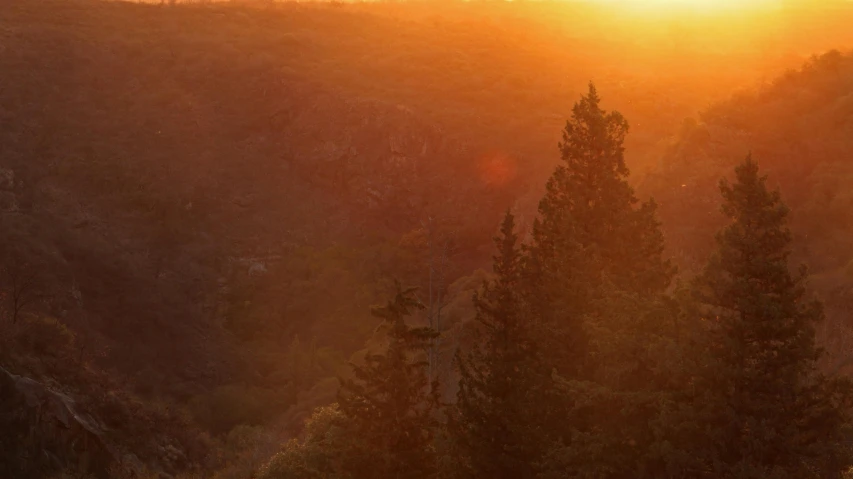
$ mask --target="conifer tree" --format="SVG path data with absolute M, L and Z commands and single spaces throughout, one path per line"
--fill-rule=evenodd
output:
M 535 345 L 532 340 L 530 318 L 525 311 L 522 293 L 522 254 L 518 244 L 513 215 L 507 212 L 495 242 L 498 253 L 493 259 L 494 279 L 486 282 L 473 299 L 477 314 L 476 319 L 481 329 L 480 343 L 469 352 L 457 356 L 460 378 L 455 417 L 451 428 L 461 453 L 462 477 L 522 479 L 535 477 L 535 464 L 539 458 L 538 438 L 533 429 L 537 421 L 531 419 L 537 405 L 531 399 L 537 371 Z
M 525 270 L 530 309 L 536 323 L 536 341 L 542 351 L 546 372 L 555 371 L 540 388 L 540 408 L 551 412 L 541 426 L 552 445 L 542 466 L 545 477 L 564 477 L 566 470 L 579 477 L 652 477 L 660 455 L 646 453 L 656 445 L 651 424 L 660 413 L 667 391 L 663 389 L 666 358 L 658 349 L 672 344 L 671 329 L 662 326 L 664 296 L 675 270 L 663 257 L 664 243 L 653 200 L 640 204 L 627 181 L 629 173 L 624 160 L 624 142 L 629 126 L 620 113 L 602 110 L 596 88 L 590 83 L 589 90 L 574 107 L 560 146 L 562 162 L 548 182 L 545 195 L 541 201 Z
M 344 462 L 346 471 L 355 479 L 382 478 L 417 479 L 431 477 L 435 471 L 435 455 L 432 443 L 435 423 L 434 411 L 437 400 L 438 387 L 428 388 L 427 362 L 422 355 L 436 334 L 432 329 L 408 326 L 405 319 L 414 312 L 425 307 L 414 298 L 414 289 L 402 289 L 398 283 L 394 300 L 372 312 L 384 321 L 388 330 L 388 347 L 384 353 L 368 353 L 364 365 L 353 365 L 355 380 L 344 380 L 338 395 L 338 402 L 342 413 L 352 423 L 351 430 L 369 453 L 347 458 Z
M 596 88 L 590 83 L 588 93 L 574 106 L 571 119 L 566 123 L 560 148 L 562 161 L 546 185 L 546 193 L 539 205 L 539 215 L 534 224 L 528 275 L 536 297 L 531 303 L 546 327 L 549 355 L 562 376 L 578 377 L 584 370 L 583 361 L 589 346 L 583 324 L 584 317 L 605 302 L 603 298 L 607 290 L 654 296 L 664 291 L 672 280 L 673 268 L 662 256 L 664 245 L 652 200 L 640 206 L 627 180 L 629 173 L 624 160 L 624 141 L 629 127 L 621 113 L 602 110 Z
M 788 266 L 791 238 L 787 225 L 788 210 L 781 200 L 779 192 L 767 190 L 766 177 L 759 175 L 758 165 L 750 156 L 735 169 L 735 183 L 721 182 L 720 189 L 724 200 L 722 210 L 730 222 L 717 236 L 718 249 L 697 281 L 697 295 L 705 310 L 704 318 L 709 324 L 709 364 L 705 374 L 705 388 L 713 393 L 712 415 L 706 417 L 715 427 L 711 439 L 715 451 L 711 461 L 718 477 L 769 478 L 833 477 L 839 474 L 837 459 L 841 428 L 846 418 L 844 383 L 827 380 L 815 373 L 819 350 L 815 343 L 815 324 L 823 319 L 821 304 L 807 299 L 804 286 L 806 271 L 802 266 L 796 274 L 791 274 Z

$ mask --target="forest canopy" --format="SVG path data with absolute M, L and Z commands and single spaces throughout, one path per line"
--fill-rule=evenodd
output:
M 356 380 L 343 383 L 338 408 L 319 410 L 309 424 L 309 436 L 290 442 L 261 472 L 264 479 L 339 477 L 609 477 L 710 477 L 767 478 L 841 477 L 851 465 L 846 436 L 853 397 L 850 380 L 822 375 L 817 368 L 822 352 L 816 341 L 816 328 L 824 319 L 821 303 L 808 298 L 805 269 L 790 270 L 791 236 L 788 226 L 789 210 L 751 155 L 735 166 L 733 178 L 719 181 L 722 223 L 713 252 L 699 275 L 674 290 L 669 288 L 675 269 L 662 255 L 665 249 L 654 202 L 639 203 L 627 181 L 623 144 L 628 125 L 620 113 L 603 111 L 593 84 L 576 105 L 560 142 L 561 163 L 548 182 L 528 244 L 520 244 L 512 212 L 507 212 L 495 244 L 494 273 L 473 296 L 479 333 L 471 349 L 460 348 L 455 359 L 459 383 L 456 397 L 441 414 L 429 415 L 437 385 L 430 384 L 423 355 L 430 345 L 428 331 L 407 326 L 404 319 L 415 303 L 410 290 L 402 291 L 380 312 L 391 321 L 387 352 L 368 356 L 367 368 L 355 365 Z

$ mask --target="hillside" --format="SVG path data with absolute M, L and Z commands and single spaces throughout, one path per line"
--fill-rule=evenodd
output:
M 655 197 L 661 205 L 661 214 L 673 254 L 688 273 L 703 264 L 712 246 L 712 234 L 721 224 L 717 183 L 733 166 L 750 152 L 768 173 L 772 183 L 780 187 L 792 212 L 792 228 L 795 239 L 794 259 L 809 265 L 812 285 L 826 304 L 830 320 L 824 325 L 823 335 L 834 358 L 834 367 L 843 367 L 849 359 L 850 311 L 853 304 L 853 253 L 853 196 L 853 171 L 850 160 L 853 149 L 853 55 L 836 51 L 815 57 L 800 68 L 791 71 L 768 83 L 743 92 L 708 108 L 696 119 L 687 119 L 660 162 L 659 169 L 647 177 L 640 190 Z
M 369 310 L 390 292 L 395 278 L 421 287 L 420 298 L 445 312 L 443 372 L 449 371 L 456 346 L 470 341 L 471 294 L 480 286 L 493 253 L 490 239 L 508 207 L 528 229 L 545 179 L 559 158 L 555 146 L 577 95 L 594 79 L 607 105 L 628 117 L 627 159 L 642 194 L 658 199 L 670 248 L 686 276 L 706 257 L 717 222 L 717 180 L 750 150 L 781 186 L 794 212 L 797 259 L 807 261 L 833 321 L 823 335 L 837 339 L 834 369 L 844 365 L 844 312 L 851 307 L 850 190 L 853 170 L 845 166 L 850 137 L 852 58 L 832 52 L 813 60 L 804 68 L 769 81 L 815 52 L 853 45 L 853 6 L 716 16 L 701 20 L 667 16 L 642 18 L 581 3 L 230 3 L 161 5 L 81 0 L 10 0 L 0 11 L 0 238 L 4 312 L 0 366 L 10 371 L 2 384 L 10 404 L 23 404 L 12 391 L 32 379 L 75 401 L 116 434 L 103 440 L 116 456 L 133 451 L 145 462 L 170 473 L 250 460 L 239 455 L 265 441 L 266 448 L 293 434 L 314 406 L 330 401 L 349 361 L 374 342 L 378 323 Z M 175 466 L 163 444 L 179 448 L 187 461 Z M 20 308 L 15 299 L 21 280 L 29 287 Z M 765 80 L 764 85 L 726 100 L 732 92 Z
M 170 13 L 153 7 L 120 4 L 15 2 L 0 15 L 0 68 L 4 73 L 0 102 L 0 164 L 2 168 L 4 288 L 9 293 L 23 277 L 33 286 L 17 321 L 4 314 L 4 365 L 15 373 L 47 381 L 91 404 L 85 370 L 69 376 L 58 364 L 41 364 L 21 339 L 28 334 L 53 334 L 36 328 L 45 317 L 80 350 L 75 367 L 105 368 L 120 378 L 120 387 L 151 401 L 175 401 L 213 434 L 225 434 L 237 424 L 258 424 L 282 413 L 319 379 L 335 375 L 376 325 L 368 312 L 394 277 L 418 283 L 425 274 L 419 231 L 432 218 L 436 234 L 451 239 L 457 260 L 447 271 L 447 282 L 480 264 L 489 252 L 481 248 L 519 185 L 511 158 L 470 147 L 394 103 L 345 97 L 305 78 L 283 72 L 275 62 L 250 60 L 201 26 L 173 42 L 150 36 L 151 21 L 177 21 Z M 304 350 L 319 358 L 305 375 L 290 359 Z M 46 347 L 62 349 L 56 338 L 45 337 Z

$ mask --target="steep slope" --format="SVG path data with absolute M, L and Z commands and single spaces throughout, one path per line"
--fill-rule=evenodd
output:
M 431 220 L 452 243 L 456 259 L 447 281 L 480 263 L 495 223 L 520 186 L 514 159 L 470 148 L 401 106 L 373 100 L 351 99 L 287 71 L 271 56 L 250 57 L 201 22 L 183 31 L 180 17 L 158 7 L 103 3 L 15 1 L 0 14 L 0 65 L 4 77 L 0 97 L 0 162 L 2 177 L 4 267 L 9 288 L 14 270 L 35 273 L 40 292 L 25 315 L 54 317 L 73 330 L 93 361 L 129 376 L 140 393 L 191 399 L 198 414 L 223 423 L 224 432 L 240 421 L 255 423 L 288 407 L 302 387 L 284 363 L 292 339 L 297 334 L 332 358 L 315 375 L 333 375 L 376 324 L 367 307 L 378 300 L 392 276 L 417 284 L 425 274 L 420 259 L 427 253 L 414 237 Z M 235 388 L 249 400 L 219 404 Z M 217 11 L 200 10 L 206 18 L 218 18 Z M 157 34 L 164 23 L 175 36 Z M 234 420 L 222 418 L 221 410 L 234 413 Z M 255 22 L 264 14 L 251 11 Z

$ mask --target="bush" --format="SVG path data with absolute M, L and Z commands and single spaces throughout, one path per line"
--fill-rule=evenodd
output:
M 351 456 L 358 451 L 358 439 L 349 433 L 349 423 L 336 404 L 324 407 L 317 408 L 312 416 L 306 423 L 303 440 L 291 440 L 258 472 L 258 479 L 341 479 L 347 476 L 341 474 L 340 459 Z

